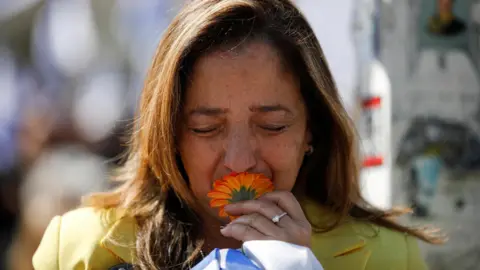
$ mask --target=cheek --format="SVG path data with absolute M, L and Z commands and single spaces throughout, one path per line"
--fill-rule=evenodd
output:
M 269 140 L 264 140 L 260 145 L 262 155 L 267 162 L 271 165 L 273 170 L 280 170 L 282 171 L 292 167 L 296 167 L 293 165 L 296 164 L 300 158 L 300 149 L 302 148 L 302 144 L 298 142 L 292 141 L 289 142 L 284 140 L 271 139 Z
M 180 145 L 180 152 L 183 164 L 184 167 L 189 179 L 192 192 L 199 198 L 203 198 L 210 190 L 213 177 L 216 169 L 220 154 L 219 148 L 217 143 L 209 141 L 187 134 L 182 137 Z
M 274 138 L 264 139 L 261 144 L 261 151 L 263 159 L 268 165 L 272 171 L 276 189 L 283 190 L 291 190 L 295 184 L 297 176 L 303 160 L 304 154 L 304 139 L 293 136 L 285 136 L 281 135 Z

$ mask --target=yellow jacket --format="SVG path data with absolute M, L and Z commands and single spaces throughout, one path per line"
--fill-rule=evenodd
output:
M 87 269 L 106 270 L 115 265 L 135 262 L 135 247 L 136 223 L 133 218 L 123 217 L 114 209 L 104 210 L 95 210 L 91 208 L 81 208 L 56 217 L 51 221 L 33 258 L 33 265 L 36 270 L 68 270 L 72 269 L 79 270 Z M 312 250 L 326 270 L 420 270 L 427 269 L 415 239 L 404 234 L 370 224 L 357 221 L 351 221 L 327 233 L 312 235 Z M 312 204 L 306 206 L 306 211 L 315 222 L 324 220 L 328 215 L 326 211 Z M 311 215 L 312 211 L 315 215 Z

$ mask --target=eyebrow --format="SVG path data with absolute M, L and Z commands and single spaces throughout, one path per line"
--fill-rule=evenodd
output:
M 291 110 L 284 106 L 279 104 L 275 104 L 277 105 L 267 105 L 251 106 L 249 107 L 250 111 L 263 113 L 281 111 L 285 112 L 289 114 L 294 114 Z M 226 113 L 229 110 L 227 109 L 208 107 L 198 107 L 194 109 L 192 109 L 189 113 L 189 115 L 195 115 L 216 116 Z
M 265 105 L 255 106 L 251 106 L 250 109 L 253 112 L 261 112 L 265 113 L 266 112 L 270 112 L 283 111 L 289 114 L 293 114 L 293 112 L 288 108 L 284 106 L 279 104 L 274 104 L 276 105 Z
M 203 107 L 198 107 L 194 109 L 192 109 L 189 113 L 189 115 L 201 115 L 212 116 L 216 116 L 222 114 L 223 114 L 228 110 L 219 108 Z

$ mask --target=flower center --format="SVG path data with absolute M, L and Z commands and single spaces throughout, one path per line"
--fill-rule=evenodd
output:
M 236 190 L 236 189 L 232 191 L 232 197 L 230 200 L 231 204 L 232 203 L 249 200 L 254 199 L 256 195 L 256 190 L 255 190 L 244 186 L 240 187 L 240 190 Z

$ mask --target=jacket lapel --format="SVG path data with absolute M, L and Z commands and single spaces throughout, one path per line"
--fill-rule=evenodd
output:
M 363 249 L 356 252 L 340 257 L 331 257 L 327 259 L 320 260 L 321 263 L 325 270 L 345 269 L 352 270 L 362 270 L 366 269 L 367 263 L 371 253 L 371 251 Z
M 339 236 L 316 234 L 313 238 L 312 249 L 318 259 L 326 270 L 335 269 L 364 270 L 371 253 L 371 251 L 367 248 L 365 240 L 353 235 Z

